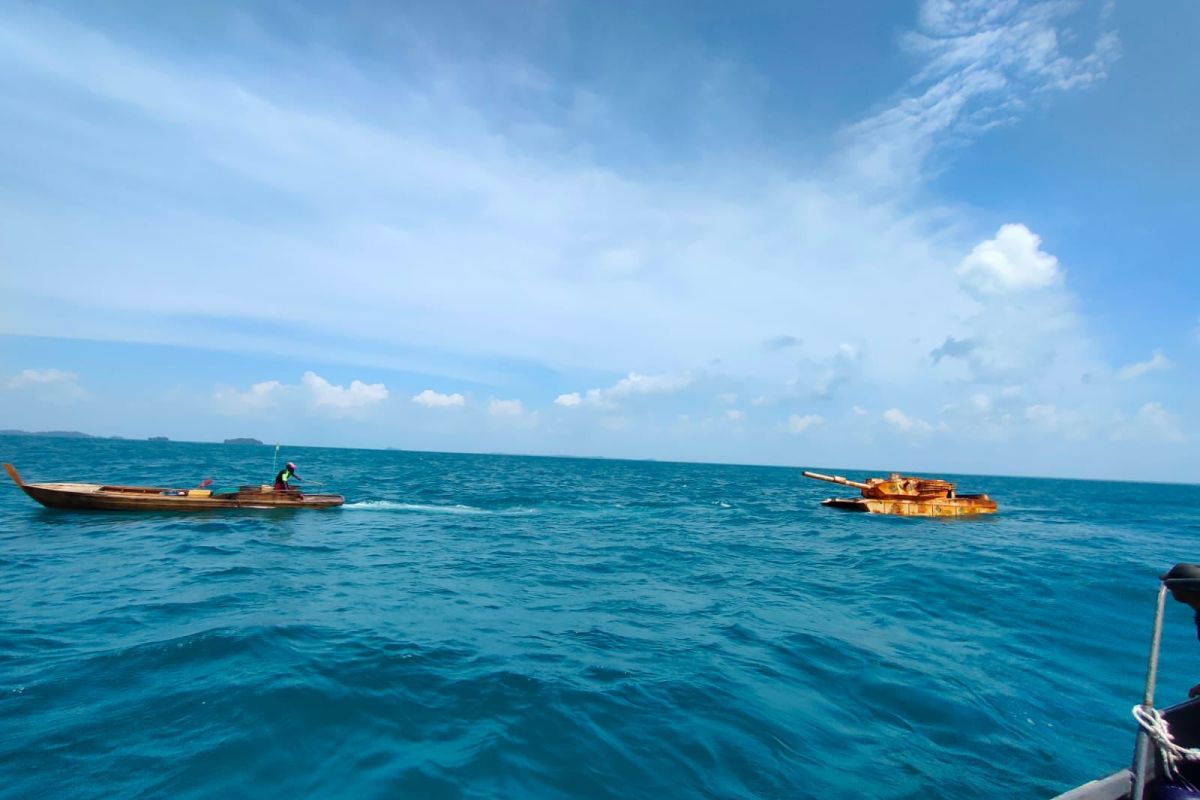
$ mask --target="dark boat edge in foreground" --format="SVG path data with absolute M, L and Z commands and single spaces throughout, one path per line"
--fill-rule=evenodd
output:
M 3 467 L 12 479 L 29 497 L 48 508 L 82 510 L 147 511 L 203 511 L 207 510 L 297 508 L 329 508 L 343 505 L 345 497 L 335 494 L 305 494 L 295 491 L 275 491 L 271 486 L 241 486 L 237 491 L 215 492 L 204 489 L 184 489 L 60 482 L 44 483 L 26 483 L 12 464 L 6 462 Z
M 1138 726 L 1131 767 L 1119 770 L 1106 777 L 1089 782 L 1058 795 L 1054 800 L 1194 800 L 1200 797 L 1200 739 L 1200 696 L 1159 711 L 1154 705 L 1166 596 L 1170 595 L 1197 611 L 1197 625 L 1200 632 L 1200 565 L 1178 564 L 1161 577 L 1148 662 L 1147 677 L 1142 702 L 1132 709 Z

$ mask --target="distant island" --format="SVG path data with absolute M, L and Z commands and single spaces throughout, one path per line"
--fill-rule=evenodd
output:
M 22 430 L 10 429 L 0 430 L 0 435 L 11 436 L 19 436 L 84 439 L 97 438 L 89 434 L 76 431 L 51 431 L 31 432 Z
M 0 429 L 0 436 L 39 437 L 48 438 L 83 439 L 106 440 L 122 440 L 126 437 L 118 436 L 98 436 L 77 431 L 43 431 L 35 432 L 16 429 Z M 252 445 L 263 446 L 263 442 L 254 438 L 231 438 L 224 440 L 224 444 L 235 445 Z M 156 442 L 171 442 L 167 436 L 150 436 L 145 441 Z

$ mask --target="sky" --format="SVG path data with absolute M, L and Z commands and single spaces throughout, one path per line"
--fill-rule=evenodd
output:
M 17 2 L 0 5 L 0 427 L 211 441 L 240 435 L 293 444 L 643 458 L 912 471 L 1200 482 L 1200 275 L 1196 244 L 1200 175 L 1200 3 L 1069 2 L 684 2 L 279 2 L 134 3 Z

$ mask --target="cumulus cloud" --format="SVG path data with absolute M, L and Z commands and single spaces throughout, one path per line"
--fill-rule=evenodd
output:
M 253 384 L 247 391 L 240 391 L 233 387 L 223 386 L 216 388 L 213 398 L 219 410 L 228 413 L 246 413 L 259 411 L 276 405 L 286 388 L 278 379 Z
M 743 411 L 736 409 L 726 409 L 726 417 L 732 421 L 740 421 L 744 419 L 745 415 Z
M 822 416 L 813 414 L 804 415 L 794 414 L 788 417 L 786 424 L 786 429 L 789 433 L 796 434 L 800 434 L 813 427 L 821 424 L 825 421 Z
M 505 400 L 492 398 L 489 403 L 489 414 L 493 416 L 521 416 L 524 412 L 523 403 L 518 399 Z
M 277 380 L 269 380 L 253 384 L 246 391 L 228 386 L 218 386 L 212 396 L 217 410 L 229 414 L 246 414 L 258 412 L 285 404 L 309 408 L 335 417 L 360 415 L 369 407 L 385 401 L 390 394 L 383 383 L 369 384 L 354 379 L 349 386 L 331 384 L 328 380 L 311 371 L 305 371 L 297 385 L 289 385 Z
M 43 368 L 41 369 L 25 369 L 5 382 L 6 388 L 31 395 L 38 399 L 57 404 L 68 403 L 85 398 L 88 394 L 79 384 L 77 374 L 53 368 Z
M 1040 238 L 1024 225 L 1003 225 L 994 238 L 983 241 L 961 260 L 956 271 L 960 287 L 976 302 L 973 310 L 956 325 L 961 330 L 945 336 L 943 343 L 929 352 L 932 360 L 946 376 L 995 385 L 1029 384 L 1038 387 L 1039 391 L 1060 393 L 1065 386 L 1076 385 L 1086 373 L 1106 371 L 1091 339 L 1079 320 L 1074 296 L 1067 290 L 1057 258 L 1041 249 Z
M 426 389 L 411 398 L 412 402 L 427 408 L 452 408 L 465 406 L 465 398 L 461 393 L 445 394 L 436 392 L 431 389 Z
M 1045 288 L 1061 281 L 1062 277 L 1057 258 L 1041 250 L 1041 239 L 1023 224 L 1006 224 L 1001 227 L 994 238 L 978 244 L 958 266 L 957 273 L 964 288 L 977 295 L 991 295 Z
M 903 432 L 927 432 L 932 430 L 932 426 L 928 423 L 922 420 L 911 417 L 897 408 L 891 408 L 882 413 L 884 421 L 891 425 L 896 429 Z
M 327 407 L 335 410 L 346 411 L 361 409 L 382 402 L 388 398 L 389 392 L 383 383 L 367 384 L 358 380 L 352 381 L 349 387 L 335 385 L 311 371 L 307 371 L 302 377 L 301 383 L 308 393 L 313 403 L 319 407 Z
M 671 394 L 684 390 L 694 382 L 690 373 L 669 373 L 649 375 L 632 372 L 609 387 L 590 389 L 584 394 L 574 393 L 559 395 L 555 402 L 559 405 L 570 407 L 582 405 L 606 409 L 616 408 L 621 402 L 635 396 L 644 395 L 662 395 Z
M 1118 377 L 1122 380 L 1131 380 L 1152 372 L 1171 368 L 1172 364 L 1165 356 L 1161 350 L 1155 350 L 1149 360 L 1130 364 L 1118 370 Z

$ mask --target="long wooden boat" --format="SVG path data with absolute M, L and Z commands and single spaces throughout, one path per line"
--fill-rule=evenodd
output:
M 336 494 L 304 494 L 296 490 L 276 491 L 270 486 L 243 486 L 235 491 L 215 492 L 205 489 L 186 489 L 58 482 L 54 483 L 26 483 L 12 464 L 4 463 L 4 468 L 16 484 L 35 501 L 50 508 L 69 509 L 133 511 L 196 511 L 238 509 L 327 508 L 344 505 L 344 497 Z

